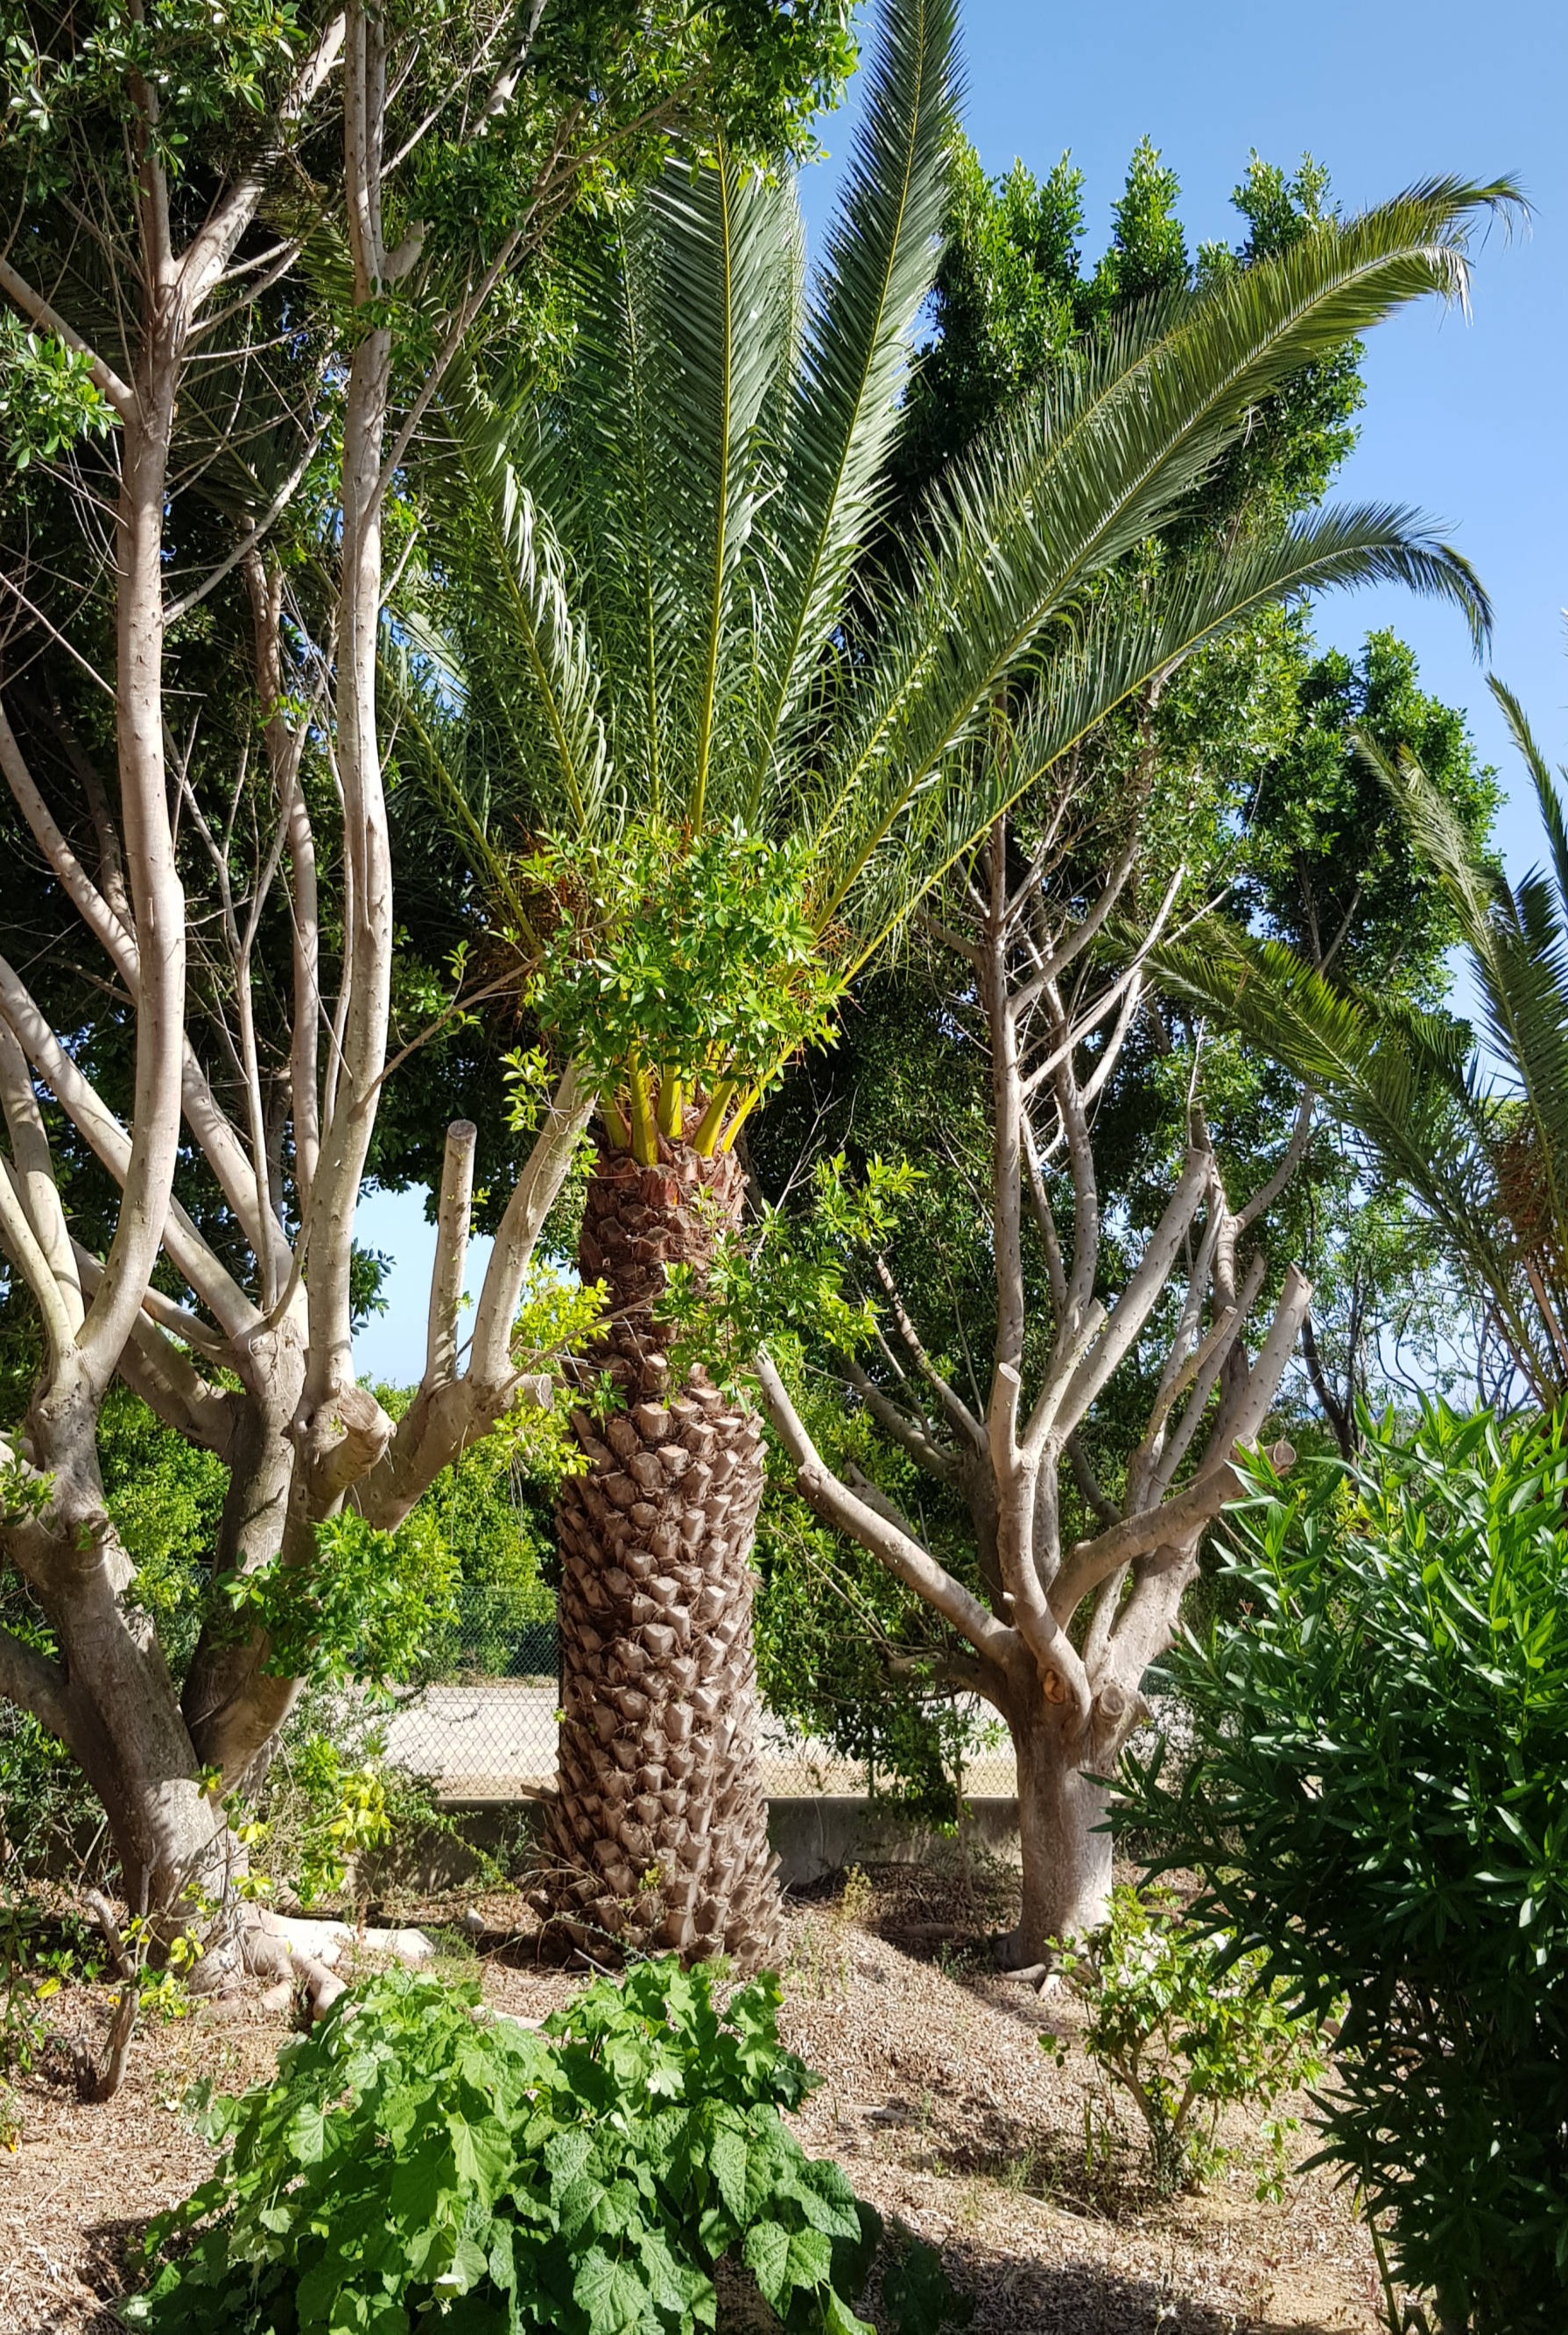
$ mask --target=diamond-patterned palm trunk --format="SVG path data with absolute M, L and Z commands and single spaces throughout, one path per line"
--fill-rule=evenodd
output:
M 563 1574 L 559 1606 L 562 1699 L 558 1789 L 547 1826 L 548 1904 L 569 1934 L 591 1952 L 609 1945 L 676 1949 L 691 1959 L 725 1952 L 746 1968 L 767 1957 L 776 1940 L 778 1900 L 759 1771 L 750 1557 L 762 1481 L 760 1425 L 696 1371 L 673 1390 L 664 1333 L 651 1319 L 668 1263 L 708 1261 L 717 1224 L 739 1220 L 742 1178 L 733 1157 L 708 1158 L 661 1139 L 661 1164 L 644 1168 L 624 1153 L 602 1149 L 589 1187 L 578 1255 L 584 1279 L 605 1283 L 616 1319 L 587 1362 L 614 1377 L 623 1406 L 600 1421 L 574 1414 L 588 1471 L 566 1480 L 557 1507 Z

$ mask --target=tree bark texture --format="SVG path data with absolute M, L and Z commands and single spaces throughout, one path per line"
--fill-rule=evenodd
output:
M 45 1515 L 12 1535 L 12 1551 L 47 1618 L 58 1645 L 57 1688 L 44 1720 L 75 1756 L 104 1807 L 128 1904 L 144 1912 L 179 1908 L 194 1895 L 222 1896 L 231 1841 L 224 1817 L 202 1788 L 198 1762 L 152 1623 L 134 1601 L 135 1568 L 105 1513 L 93 1438 L 96 1407 L 83 1403 L 74 1422 L 60 1416 L 34 1421 L 37 1440 L 44 1444 L 54 1496 Z
M 675 1949 L 691 1959 L 727 1952 L 744 1969 L 767 1957 L 777 1935 L 778 1897 L 759 1767 L 750 1553 L 763 1481 L 760 1423 L 694 1370 L 673 1390 L 665 1332 L 652 1316 L 670 1264 L 706 1262 L 717 1226 L 739 1220 L 743 1177 L 733 1157 L 702 1158 L 685 1143 L 662 1142 L 659 1164 L 643 1168 L 625 1154 L 602 1150 L 590 1182 L 578 1258 L 584 1280 L 605 1283 L 613 1324 L 586 1362 L 613 1381 L 620 1406 L 602 1419 L 574 1414 L 587 1469 L 565 1480 L 558 1502 L 562 1706 L 558 1790 L 546 1831 L 550 1865 L 541 1899 L 578 1945 Z
M 1015 1929 L 998 1941 L 995 1956 L 1002 1968 L 1029 1968 L 1046 1957 L 1052 1941 L 1089 1932 L 1108 1918 L 1112 1880 L 1111 1835 L 1100 1829 L 1108 1803 L 1105 1788 L 1089 1770 L 1070 1706 L 1041 1705 L 1035 1702 L 1007 1711 L 1016 1760 L 1021 1879 L 1021 1914 Z

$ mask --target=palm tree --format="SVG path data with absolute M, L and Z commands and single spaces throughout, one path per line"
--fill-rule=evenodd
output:
M 1335 510 L 1213 557 L 1153 562 L 1135 589 L 1119 576 L 1283 377 L 1409 298 L 1463 290 L 1466 221 L 1508 192 L 1435 181 L 1195 297 L 1165 300 L 1118 327 L 981 443 L 933 498 L 894 579 L 867 573 L 914 331 L 933 277 L 954 98 L 954 0 L 887 0 L 844 206 L 809 299 L 794 185 L 716 154 L 673 160 L 586 266 L 576 343 L 556 388 L 511 400 L 477 382 L 430 492 L 432 545 L 399 751 L 444 805 L 498 923 L 543 962 L 542 1000 L 598 1099 L 597 1146 L 582 1233 L 581 1271 L 607 1287 L 612 1321 L 593 1360 L 619 1390 L 611 1416 L 577 1415 L 587 1467 L 560 1495 L 562 1695 L 559 1794 L 549 1820 L 556 1904 L 580 1940 L 593 1932 L 753 1959 L 768 1948 L 776 1906 L 757 1763 L 749 1561 L 762 1478 L 757 1423 L 696 1370 L 674 1385 L 656 1302 L 672 1262 L 702 1264 L 742 1199 L 734 1136 L 793 1048 L 823 1028 L 836 996 L 990 823 L 1111 710 L 1259 607 L 1320 584 L 1394 576 L 1486 615 L 1468 570 L 1402 510 Z
M 1382 778 L 1418 852 L 1438 880 L 1456 922 L 1478 1011 L 1479 1026 L 1331 983 L 1281 944 L 1253 944 L 1219 919 L 1157 955 L 1164 983 L 1270 1052 L 1309 1083 L 1362 1142 L 1375 1168 L 1413 1193 L 1437 1229 L 1457 1277 L 1477 1307 L 1483 1368 L 1490 1361 L 1497 1396 L 1506 1401 L 1519 1379 L 1548 1408 L 1568 1397 L 1568 803 L 1515 697 L 1495 679 L 1490 683 L 1530 775 L 1545 831 L 1549 862 L 1515 885 L 1477 850 L 1450 807 L 1408 752 L 1388 761 L 1364 739 L 1358 748 Z

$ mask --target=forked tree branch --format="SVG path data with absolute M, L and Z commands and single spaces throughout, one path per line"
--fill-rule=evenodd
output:
M 453 1372 L 458 1356 L 454 1309 L 437 1302 L 437 1285 L 460 1287 L 462 1264 L 453 1250 L 440 1248 L 433 1271 L 426 1375 L 416 1398 L 398 1421 L 387 1448 L 358 1487 L 355 1499 L 368 1520 L 384 1528 L 394 1526 L 463 1447 L 483 1436 L 519 1399 L 547 1399 L 518 1368 L 511 1347 L 527 1272 L 548 1211 L 566 1179 L 575 1150 L 593 1106 L 593 1088 L 574 1063 L 564 1073 L 502 1218 L 485 1275 L 466 1373 L 430 1376 L 430 1358 L 435 1349 L 438 1310 L 451 1325 Z M 443 1212 L 448 1206 L 446 1174 L 443 1170 Z
M 1260 1254 L 1252 1259 L 1239 1288 L 1232 1290 L 1210 1333 L 1199 1349 L 1190 1390 L 1177 1422 L 1159 1452 L 1153 1480 L 1162 1491 L 1168 1489 L 1200 1427 L 1219 1379 L 1232 1357 L 1260 1293 L 1266 1272 L 1266 1261 Z M 1210 1438 L 1213 1446 L 1218 1434 L 1217 1421 Z
M 886 1297 L 902 1339 L 921 1374 L 933 1390 L 948 1421 L 977 1449 L 984 1448 L 984 1429 L 932 1360 L 905 1306 L 884 1255 L 877 1254 L 872 1262 Z
M 1242 1491 L 1241 1478 L 1228 1458 L 1210 1468 L 1184 1490 L 1156 1507 L 1125 1517 L 1094 1538 L 1076 1544 L 1065 1560 L 1051 1589 L 1051 1603 L 1060 1621 L 1066 1624 L 1083 1598 L 1119 1567 L 1163 1544 L 1175 1545 L 1197 1535 Z
M 180 263 L 180 289 L 191 320 L 219 280 L 258 208 L 268 182 L 293 134 L 334 69 L 345 43 L 345 14 L 340 10 L 327 21 L 313 50 L 274 112 L 272 131 L 245 174 L 226 192 L 187 247 Z
M 73 1339 L 84 1317 L 83 1298 L 50 1148 L 25 1056 L 8 1023 L 0 1016 L 0 1105 L 11 1140 L 18 1199 L 64 1305 Z
M 992 1613 L 916 1542 L 859 1497 L 827 1467 L 796 1410 L 770 1358 L 760 1352 L 753 1365 L 769 1419 L 795 1468 L 797 1486 L 803 1498 L 823 1520 L 843 1530 L 886 1565 L 890 1571 L 939 1613 L 985 1658 L 1004 1666 L 1013 1659 L 1018 1642 L 1013 1631 Z
M 186 1347 L 220 1362 L 232 1361 L 232 1350 L 213 1336 L 199 1321 L 155 1291 L 149 1291 L 120 1362 L 120 1374 L 164 1422 L 196 1444 L 221 1455 L 228 1448 L 233 1425 L 233 1399 L 202 1378 L 190 1361 Z M 72 1244 L 82 1286 L 91 1293 L 102 1277 L 102 1263 L 79 1244 Z
M 1209 1173 L 1208 1154 L 1191 1149 L 1160 1220 L 1149 1236 L 1137 1267 L 1121 1292 L 1100 1335 L 1077 1367 L 1057 1409 L 1052 1423 L 1078 1427 L 1129 1352 L 1167 1284 L 1182 1242 L 1203 1197 Z
M 51 1025 L 10 965 L 0 957 L 0 1010 L 34 1067 L 110 1175 L 124 1188 L 131 1165 L 132 1143 L 126 1130 L 60 1044 Z M 208 1307 L 228 1335 L 239 1337 L 261 1319 L 178 1202 L 169 1201 L 160 1234 L 161 1242 L 177 1271 Z M 144 1281 L 139 1297 L 139 1308 L 148 1291 Z
M 852 1358 L 845 1363 L 845 1376 L 882 1429 L 936 1480 L 950 1484 L 956 1479 L 958 1469 L 953 1456 L 934 1441 L 922 1425 L 899 1409 Z
M 73 1345 L 76 1328 L 47 1258 L 38 1241 L 20 1199 L 10 1164 L 0 1157 L 0 1246 L 34 1299 L 44 1329 L 50 1377 L 57 1375 Z
M 131 932 L 86 871 L 56 823 L 31 774 L 0 705 L 0 766 L 32 833 L 75 909 L 108 954 L 134 1003 L 140 1001 L 140 958 Z M 280 1226 L 257 1203 L 255 1174 L 237 1129 L 218 1105 L 187 1032 L 182 1037 L 181 1098 L 184 1116 L 256 1255 L 266 1256 L 275 1274 L 286 1270 L 288 1248 Z
M 134 421 L 139 409 L 135 393 L 35 288 L 0 255 L 0 289 L 14 302 L 29 322 L 59 341 L 74 354 L 87 361 L 92 382 L 125 423 Z
M 478 1305 L 467 1374 L 479 1385 L 497 1387 L 513 1377 L 512 1337 L 526 1276 L 547 1217 L 562 1186 L 594 1107 L 594 1090 L 586 1073 L 575 1062 L 568 1065 L 556 1089 L 498 1230 Z

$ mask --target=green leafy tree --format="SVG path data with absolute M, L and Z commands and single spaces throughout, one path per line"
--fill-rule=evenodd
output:
M 375 665 L 389 580 L 411 536 L 407 470 L 444 379 L 491 332 L 547 350 L 559 329 L 558 254 L 576 219 L 617 208 L 681 131 L 769 158 L 809 148 L 808 118 L 837 90 L 851 57 L 840 2 L 420 7 L 105 0 L 65 10 L 12 0 L 0 12 L 0 311 L 4 315 L 0 538 L 5 578 L 0 960 L 0 1245 L 6 1260 L 8 1401 L 0 1447 L 0 1549 L 24 1585 L 27 1628 L 0 1631 L 0 1692 L 69 1749 L 104 1803 L 127 1897 L 178 1937 L 189 1897 L 221 1907 L 202 1975 L 218 1984 L 262 1947 L 231 1885 L 244 1865 L 223 1797 L 265 1759 L 302 1685 L 268 1641 L 276 1617 L 304 1661 L 313 1595 L 340 1646 L 354 1634 L 336 1590 L 376 1570 L 344 1563 L 345 1497 L 370 1530 L 391 1533 L 459 1449 L 525 1397 L 539 1360 L 513 1342 L 527 1268 L 581 1125 L 568 1095 L 513 1152 L 494 1261 L 464 1366 L 456 1329 L 468 1194 L 447 1210 L 423 1383 L 396 1423 L 357 1381 L 353 1342 L 368 1282 L 352 1232 L 400 1015 L 420 1012 L 428 969 L 400 964 Z M 99 1425 L 117 1378 L 227 1474 L 195 1646 L 179 1683 L 106 1500 Z
M 931 338 L 917 358 L 911 384 L 909 428 L 895 459 L 901 516 L 913 517 L 927 486 L 997 415 L 1047 380 L 1087 335 L 1104 335 L 1139 301 L 1219 281 L 1309 237 L 1333 218 L 1325 173 L 1307 156 L 1292 177 L 1254 155 L 1232 199 L 1247 229 L 1238 245 L 1205 244 L 1194 260 L 1177 213 L 1179 181 L 1147 138 L 1136 150 L 1113 214 L 1112 242 L 1091 268 L 1084 265 L 1084 177 L 1067 155 L 1040 180 L 1019 161 L 1002 178 L 988 181 L 975 150 L 960 137 L 954 142 L 944 254 L 935 277 Z M 1354 440 L 1353 418 L 1362 401 L 1359 342 L 1350 340 L 1297 368 L 1259 404 L 1244 440 L 1228 450 L 1194 501 L 1186 523 L 1213 527 L 1246 508 L 1251 522 L 1282 518 L 1318 501 Z
M 750 1143 L 764 1177 L 793 1175 L 813 1141 L 896 1149 L 941 1166 L 913 1186 L 887 1235 L 841 1248 L 845 1312 L 876 1299 L 886 1328 L 847 1353 L 819 1330 L 809 1348 L 816 1394 L 763 1381 L 808 1506 L 886 1566 L 910 1594 L 881 1636 L 898 1757 L 924 1796 L 932 1761 L 913 1759 L 908 1706 L 912 1661 L 925 1671 L 930 1748 L 938 1742 L 939 1690 L 989 1703 L 1007 1722 L 1017 1755 L 1024 1880 L 1021 1920 L 1001 1951 L 1032 1964 L 1049 1936 L 1099 1923 L 1111 1875 L 1096 1780 L 1140 1712 L 1143 1675 L 1168 1642 L 1211 1525 L 1234 1488 L 1225 1455 L 1236 1440 L 1297 1430 L 1302 1401 L 1281 1393 L 1310 1297 L 1301 1254 L 1327 1264 L 1326 1338 L 1307 1347 L 1312 1367 L 1365 1371 L 1380 1309 L 1367 1275 L 1405 1271 L 1396 1202 L 1385 1193 L 1349 1235 L 1319 1223 L 1328 1208 L 1357 1202 L 1356 1168 L 1331 1129 L 1315 1128 L 1312 1091 L 1182 1017 L 1145 987 L 1144 965 L 1165 922 L 1211 896 L 1229 861 L 1249 865 L 1220 803 L 1195 807 L 1181 762 L 1163 765 L 1152 735 L 1137 784 L 1089 807 L 1040 795 L 936 900 L 905 965 L 869 984 L 835 1055 L 803 1069 Z M 1349 898 L 1341 938 L 1397 986 L 1433 981 L 1448 930 L 1408 871 L 1402 901 L 1392 873 Z M 822 1581 L 816 1545 L 787 1512 L 769 1536 L 769 1596 L 788 1612 Z M 876 1726 L 839 1707 L 832 1671 L 817 1692 L 805 1674 L 787 1703 L 842 1749 L 867 1749 Z M 1286 913 L 1310 896 L 1311 865 L 1279 883 L 1266 831 L 1260 877 Z M 875 1673 L 876 1643 L 863 1640 L 856 1674 Z M 1326 760 L 1336 773 L 1351 749 L 1342 732 Z M 1027 1614 L 1031 1574 L 1044 1610 Z
M 1302 612 L 1275 610 L 1210 646 L 1074 750 L 1075 810 L 1035 907 L 1043 930 L 1117 877 L 1129 834 L 1138 838 L 1119 913 L 1136 938 L 1164 911 L 1179 918 L 1219 894 L 1232 921 L 1353 958 L 1386 991 L 1434 1000 L 1458 927 L 1385 795 L 1360 770 L 1357 729 L 1420 732 L 1454 815 L 1479 839 L 1495 797 L 1458 716 L 1421 693 L 1408 650 L 1379 634 L 1356 660 L 1318 654 Z M 992 1488 L 982 1464 L 973 1487 L 961 1410 L 983 1419 L 998 1347 L 991 1019 L 972 961 L 973 896 L 926 918 L 899 966 L 862 981 L 834 1051 L 800 1066 L 747 1135 L 762 1188 L 807 1197 L 800 1164 L 817 1146 L 942 1163 L 910 1193 L 879 1255 L 846 1258 L 851 1293 L 899 1299 L 882 1345 L 846 1360 L 819 1339 L 791 1392 L 811 1443 L 848 1492 L 884 1509 L 951 1578 L 994 1603 Z M 1328 1121 L 1303 1122 L 1301 1080 L 1168 1002 L 1143 993 L 1111 1040 L 1084 1013 L 1102 1302 L 1130 1279 L 1181 1178 L 1195 1095 L 1225 1190 L 1268 1193 L 1268 1249 L 1300 1259 L 1313 1284 L 1313 1308 L 1301 1316 L 1308 1381 L 1282 1381 L 1277 1402 L 1293 1439 L 1313 1440 L 1312 1396 L 1344 1445 L 1354 1439 L 1357 1394 L 1403 1349 L 1423 1376 L 1449 1362 L 1456 1293 L 1428 1231 Z M 1297 247 L 1332 225 L 1322 174 L 1306 163 L 1292 181 L 1255 160 L 1236 198 L 1246 237 L 1189 260 L 1171 177 L 1147 146 L 1134 158 L 1110 251 L 1092 268 L 1082 258 L 1080 181 L 1065 162 L 1039 185 L 1020 167 L 992 186 L 959 145 L 932 343 L 915 364 L 908 434 L 895 453 L 897 526 L 917 507 L 918 487 L 1004 403 L 1068 363 L 1079 340 L 1113 332 L 1128 297 L 1236 279 L 1269 252 Z M 976 1683 L 971 1649 L 907 1582 L 868 1582 L 866 1559 L 789 1498 L 782 1470 L 762 1527 L 762 1640 L 770 1696 L 804 1729 L 897 1780 L 924 1807 L 953 1804 L 944 1746 Z M 1173 547 L 1273 532 L 1301 501 L 1314 502 L 1349 444 L 1360 392 L 1357 344 L 1347 342 L 1293 373 L 1256 409 L 1252 428 L 1166 524 L 1166 543 L 1133 547 L 1123 572 L 1146 577 Z M 1055 1493 L 1064 1540 L 1088 1540 L 1116 1521 L 1155 1400 L 1170 1321 L 1163 1309 L 1067 1439 Z M 1027 1226 L 1020 1255 L 1030 1367 L 1043 1371 L 1054 1301 L 1050 1259 Z M 1034 1184 L 1068 1227 L 1080 1213 L 1065 1170 L 1047 1168 Z M 1021 806 L 1023 857 L 1060 813 L 1059 796 Z M 1080 1006 L 1114 957 L 1104 939 L 1078 960 Z M 1049 1098 L 1031 1104 L 1040 1159 L 1054 1151 Z M 1093 1900 L 1076 1901 L 1064 1868 L 1059 1918 L 1098 1917 Z M 1010 1725 L 1037 1732 L 1038 1705 L 1014 1696 Z M 1108 1652 L 1099 1621 L 1080 1642 Z

